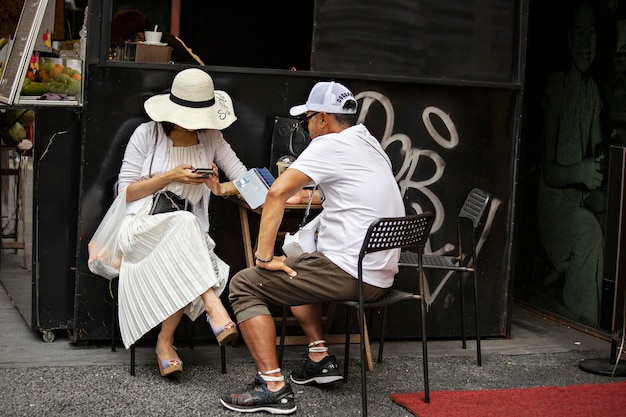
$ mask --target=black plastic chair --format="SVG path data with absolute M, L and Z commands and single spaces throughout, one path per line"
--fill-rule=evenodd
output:
M 366 348 L 365 344 L 370 342 L 365 338 L 365 310 L 383 308 L 382 325 L 378 356 L 378 363 L 382 362 L 387 309 L 389 305 L 408 300 L 416 300 L 420 302 L 422 350 L 425 402 L 430 403 L 429 392 L 428 365 L 426 327 L 426 310 L 424 296 L 424 274 L 422 266 L 422 256 L 435 216 L 430 212 L 420 214 L 410 215 L 403 217 L 378 219 L 371 224 L 364 239 L 358 258 L 359 301 L 344 301 L 339 303 L 355 309 L 358 313 L 360 344 L 362 415 L 367 416 L 367 396 L 366 377 L 367 369 Z M 399 290 L 392 287 L 381 299 L 371 302 L 363 302 L 362 273 L 362 266 L 363 260 L 367 254 L 396 248 L 413 249 L 416 255 L 419 286 L 419 293 L 413 293 Z M 348 368 L 350 344 L 350 335 L 352 315 L 349 310 L 346 319 L 346 332 L 344 362 L 344 383 L 348 383 Z
M 110 292 L 113 302 L 111 324 L 111 351 L 116 352 L 116 335 L 118 326 L 117 307 L 117 286 L 116 284 L 119 280 L 119 277 L 113 278 L 110 283 Z M 136 359 L 135 343 L 130 348 L 130 366 L 129 371 L 131 376 L 135 376 L 135 357 Z M 226 364 L 226 356 L 225 345 L 220 346 L 221 364 L 221 371 L 224 375 L 227 373 Z M 189 339 L 189 349 L 194 349 L 194 330 L 195 322 L 190 322 Z
M 423 255 L 423 268 L 443 270 L 456 272 L 459 278 L 460 309 L 461 319 L 462 348 L 467 349 L 467 338 L 465 326 L 465 306 L 463 286 L 463 277 L 467 272 L 472 280 L 474 304 L 474 314 L 477 356 L 477 366 L 482 365 L 478 311 L 478 293 L 476 261 L 477 257 L 477 244 L 481 230 L 480 226 L 483 221 L 491 200 L 491 194 L 478 188 L 474 188 L 468 194 L 458 216 L 457 225 L 457 242 L 458 250 L 455 255 L 437 255 L 427 254 Z M 418 267 L 417 255 L 403 250 L 399 265 L 405 267 Z M 467 248 L 467 241 L 463 238 L 471 235 L 470 249 L 468 253 L 464 252 L 464 248 Z

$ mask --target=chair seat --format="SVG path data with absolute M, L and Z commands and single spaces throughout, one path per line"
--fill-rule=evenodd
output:
M 453 268 L 460 267 L 458 262 L 458 258 L 453 256 L 423 255 L 423 264 L 425 268 L 429 267 L 434 268 L 440 267 L 445 268 Z
M 423 267 L 429 269 L 444 269 L 449 270 L 470 271 L 471 268 L 459 265 L 458 258 L 455 256 L 444 256 L 440 255 L 424 254 L 423 257 Z M 417 267 L 418 258 L 417 254 L 409 251 L 403 251 L 398 265 L 400 266 Z
M 390 289 L 380 298 L 378 300 L 370 302 L 365 302 L 363 306 L 367 309 L 384 307 L 401 301 L 409 300 L 418 299 L 421 297 L 419 295 L 415 294 L 394 289 Z M 341 304 L 357 309 L 358 309 L 358 301 L 342 301 Z

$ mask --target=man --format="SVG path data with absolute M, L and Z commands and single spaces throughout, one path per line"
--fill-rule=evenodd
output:
M 292 116 L 306 115 L 303 120 L 313 140 L 285 172 L 278 177 L 269 190 L 264 204 L 255 256 L 256 266 L 239 272 L 231 280 L 229 298 L 239 324 L 239 329 L 258 369 L 254 383 L 242 391 L 224 394 L 220 400 L 227 409 L 243 412 L 262 411 L 279 414 L 288 414 L 296 411 L 293 390 L 285 381 L 278 364 L 275 344 L 276 332 L 274 321 L 268 309 L 268 304 L 290 305 L 309 342 L 309 353 L 301 371 L 292 373 L 291 380 L 295 384 L 332 383 L 343 379 L 334 356 L 330 355 L 323 339 L 321 302 L 358 299 L 357 265 L 358 254 L 368 227 L 376 218 L 406 215 L 403 202 L 389 159 L 378 142 L 362 124 L 357 124 L 357 103 L 351 91 L 338 82 L 319 82 L 312 89 L 306 103 L 290 109 Z M 274 256 L 275 241 L 287 200 L 298 195 L 302 188 L 315 184 L 324 198 L 316 251 L 295 257 Z M 381 297 L 392 284 L 398 269 L 399 249 L 368 254 L 364 262 L 364 300 L 371 301 Z

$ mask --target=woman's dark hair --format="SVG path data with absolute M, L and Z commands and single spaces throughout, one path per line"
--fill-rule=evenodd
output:
M 114 15 L 111 21 L 111 37 L 110 42 L 115 43 L 113 42 L 135 41 L 135 37 L 137 33 L 152 29 L 152 25 L 147 15 L 139 10 L 126 10 L 118 12 Z
M 174 125 L 174 123 L 168 122 L 160 122 L 164 131 L 168 137 L 170 135 L 173 129 Z
M 167 136 L 169 136 L 171 133 L 175 125 L 174 123 L 164 121 L 160 123 L 163 129 Z M 198 132 L 202 132 L 203 131 L 207 129 L 197 129 Z

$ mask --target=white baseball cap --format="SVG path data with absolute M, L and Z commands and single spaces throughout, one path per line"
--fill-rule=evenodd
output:
M 295 116 L 301 115 L 309 111 L 323 112 L 333 114 L 357 114 L 357 103 L 351 91 L 343 85 L 339 83 L 332 81 L 330 82 L 319 82 L 313 87 L 305 104 L 294 106 L 290 109 L 290 115 Z M 347 102 L 351 102 L 350 104 L 346 106 Z

